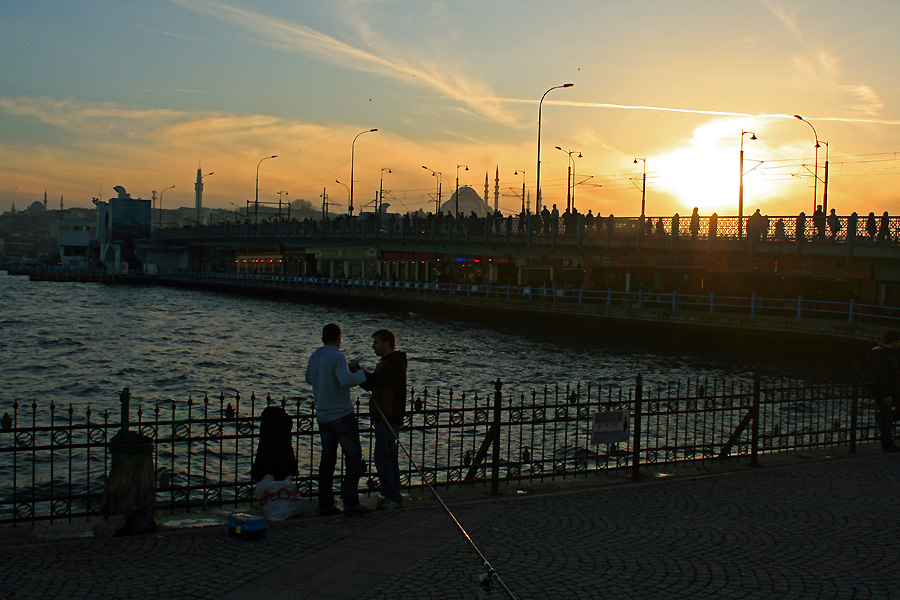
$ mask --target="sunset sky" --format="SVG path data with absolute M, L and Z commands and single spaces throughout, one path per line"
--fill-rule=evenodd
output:
M 379 129 L 356 139 L 354 167 L 354 204 L 361 207 L 375 197 L 383 167 L 386 199 L 396 211 L 432 209 L 437 180 L 423 166 L 442 172 L 443 199 L 453 194 L 458 169 L 461 181 L 482 193 L 488 172 L 492 205 L 495 169 L 499 168 L 502 212 L 518 212 L 523 178 L 534 207 L 537 154 L 538 101 L 549 88 L 571 82 L 575 86 L 548 93 L 542 108 L 541 179 L 544 203 L 565 206 L 568 156 L 554 146 L 577 154 L 575 204 L 580 211 L 631 217 L 640 214 L 640 181 L 646 157 L 648 215 L 689 214 L 695 205 L 704 214 L 736 215 L 742 130 L 745 153 L 744 214 L 794 215 L 814 208 L 815 129 L 820 140 L 818 176 L 824 181 L 826 141 L 829 161 L 828 205 L 839 213 L 900 212 L 900 3 L 893 0 L 653 0 L 641 1 L 417 0 L 245 1 L 241 0 L 71 1 L 3 2 L 0 25 L 0 211 L 24 208 L 47 192 L 51 208 L 91 205 L 91 197 L 111 197 L 115 184 L 144 199 L 165 188 L 164 207 L 193 206 L 197 166 L 207 173 L 203 205 L 228 209 L 254 199 L 258 161 L 270 154 L 259 170 L 260 201 L 307 199 L 319 207 L 323 190 L 345 212 L 350 176 L 351 143 L 358 132 Z

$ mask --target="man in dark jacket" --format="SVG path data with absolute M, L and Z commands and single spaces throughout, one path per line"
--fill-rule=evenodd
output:
M 374 462 L 381 484 L 383 498 L 377 507 L 388 510 L 399 508 L 402 503 L 398 454 L 398 437 L 406 411 L 406 383 L 407 361 L 406 353 L 395 349 L 397 339 L 390 329 L 380 329 L 373 334 L 373 350 L 381 359 L 373 373 L 366 373 L 366 381 L 360 386 L 371 392 L 370 412 L 375 434 Z
M 878 418 L 877 422 L 881 439 L 882 447 L 885 452 L 895 452 L 900 450 L 894 443 L 892 434 L 894 410 L 900 405 L 900 359 L 898 359 L 898 349 L 900 349 L 900 331 L 889 331 L 884 334 L 883 342 L 877 345 L 869 352 L 868 361 L 871 370 L 872 386 L 872 391 L 878 412 Z

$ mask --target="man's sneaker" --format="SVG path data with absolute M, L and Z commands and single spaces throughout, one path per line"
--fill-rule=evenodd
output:
M 378 505 L 378 510 L 394 510 L 400 508 L 401 504 L 389 498 L 383 498 Z
M 358 506 L 344 510 L 344 514 L 349 517 L 363 516 L 371 512 L 369 509 L 362 505 L 358 505 Z
M 324 508 L 319 508 L 317 513 L 321 516 L 331 516 L 335 515 L 340 514 L 341 511 L 335 506 Z

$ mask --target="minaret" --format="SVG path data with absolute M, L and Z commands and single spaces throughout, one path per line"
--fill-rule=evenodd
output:
M 494 211 L 498 211 L 500 191 L 499 184 L 499 164 L 496 167 L 495 179 L 494 198 Z
M 61 193 L 60 202 L 60 211 L 62 212 L 64 209 L 64 203 L 63 196 Z
M 486 207 L 489 207 L 488 201 L 489 195 L 489 184 L 488 173 L 486 170 L 485 177 L 485 181 L 484 202 Z
M 47 208 L 47 192 L 46 189 L 44 192 L 43 205 L 45 211 Z
M 528 190 L 526 196 L 526 213 L 530 212 L 530 190 Z

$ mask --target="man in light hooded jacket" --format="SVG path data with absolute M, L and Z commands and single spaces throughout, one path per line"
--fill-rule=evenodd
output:
M 323 328 L 322 340 L 324 345 L 316 350 L 309 359 L 305 379 L 312 387 L 322 447 L 318 476 L 318 508 L 320 515 L 333 515 L 339 512 L 334 503 L 333 479 L 337 458 L 337 449 L 339 444 L 344 456 L 345 468 L 341 491 L 344 513 L 349 516 L 360 516 L 370 511 L 359 503 L 358 483 L 363 471 L 363 464 L 358 422 L 350 396 L 350 388 L 365 382 L 365 371 L 350 372 L 346 358 L 339 350 L 341 342 L 341 330 L 336 324 L 330 323 Z

